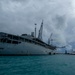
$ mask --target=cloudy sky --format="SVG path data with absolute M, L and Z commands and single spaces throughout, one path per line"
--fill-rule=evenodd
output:
M 44 21 L 43 37 L 43 41 L 44 39 L 47 43 L 47 40 L 51 33 L 53 33 L 52 39 L 53 38 L 55 43 L 56 40 L 56 42 L 60 42 L 62 44 L 68 44 L 70 42 L 74 42 L 75 40 L 75 0 L 0 0 L 0 32 L 5 32 L 14 34 L 19 35 L 23 33 L 27 33 L 30 34 L 33 30 L 34 32 L 34 29 L 35 25 L 33 24 L 37 23 L 37 33 L 38 35 L 38 30 L 40 27 L 40 25 L 42 21 L 43 18 Z

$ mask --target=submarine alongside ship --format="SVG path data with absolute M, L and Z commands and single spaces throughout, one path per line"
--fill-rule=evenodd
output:
M 43 27 L 43 21 L 42 21 L 38 36 L 37 38 L 36 35 L 36 23 L 35 26 L 35 33 L 33 32 L 32 31 L 31 35 L 23 34 L 20 36 L 15 35 L 2 32 L 0 32 L 0 55 L 48 55 L 52 54 L 53 51 L 57 49 L 57 47 L 46 43 L 42 41 L 42 37 Z M 48 43 L 50 43 L 49 41 Z

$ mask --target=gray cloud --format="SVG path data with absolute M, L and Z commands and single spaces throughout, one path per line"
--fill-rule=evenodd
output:
M 75 14 L 74 6 L 75 8 L 74 3 L 75 1 L 73 0 L 62 0 L 64 1 L 60 0 L 0 0 L 0 30 L 1 32 L 5 32 L 15 34 L 19 34 L 26 33 L 30 34 L 30 32 L 34 31 L 34 23 L 37 23 L 37 30 L 39 29 L 42 19 L 44 20 L 44 23 L 43 38 L 46 42 L 51 33 L 52 33 L 54 34 L 52 35 L 56 37 L 53 37 L 57 41 L 63 44 L 66 44 L 66 42 L 71 40 L 72 41 L 70 42 L 75 41 L 70 39 L 72 38 L 74 39 L 75 35 L 74 37 L 75 31 L 74 32 L 75 26 L 74 27 L 75 22 L 73 22 L 75 18 L 74 12 Z

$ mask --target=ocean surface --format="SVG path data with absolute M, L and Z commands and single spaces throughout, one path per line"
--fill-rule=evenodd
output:
M 51 55 L 49 56 L 0 56 L 0 75 L 75 75 L 75 55 Z

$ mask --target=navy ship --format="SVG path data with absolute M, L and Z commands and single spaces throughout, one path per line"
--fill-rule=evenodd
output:
M 36 35 L 36 25 L 38 24 L 35 24 L 35 31 L 30 34 L 32 35 L 25 34 L 20 35 L 22 36 L 10 34 L 4 32 L 0 32 L 0 55 L 50 55 L 55 49 L 56 51 L 56 46 L 50 45 L 42 41 L 42 37 L 43 27 L 43 22 L 42 20 L 41 26 L 39 30 L 39 33 L 37 38 Z

